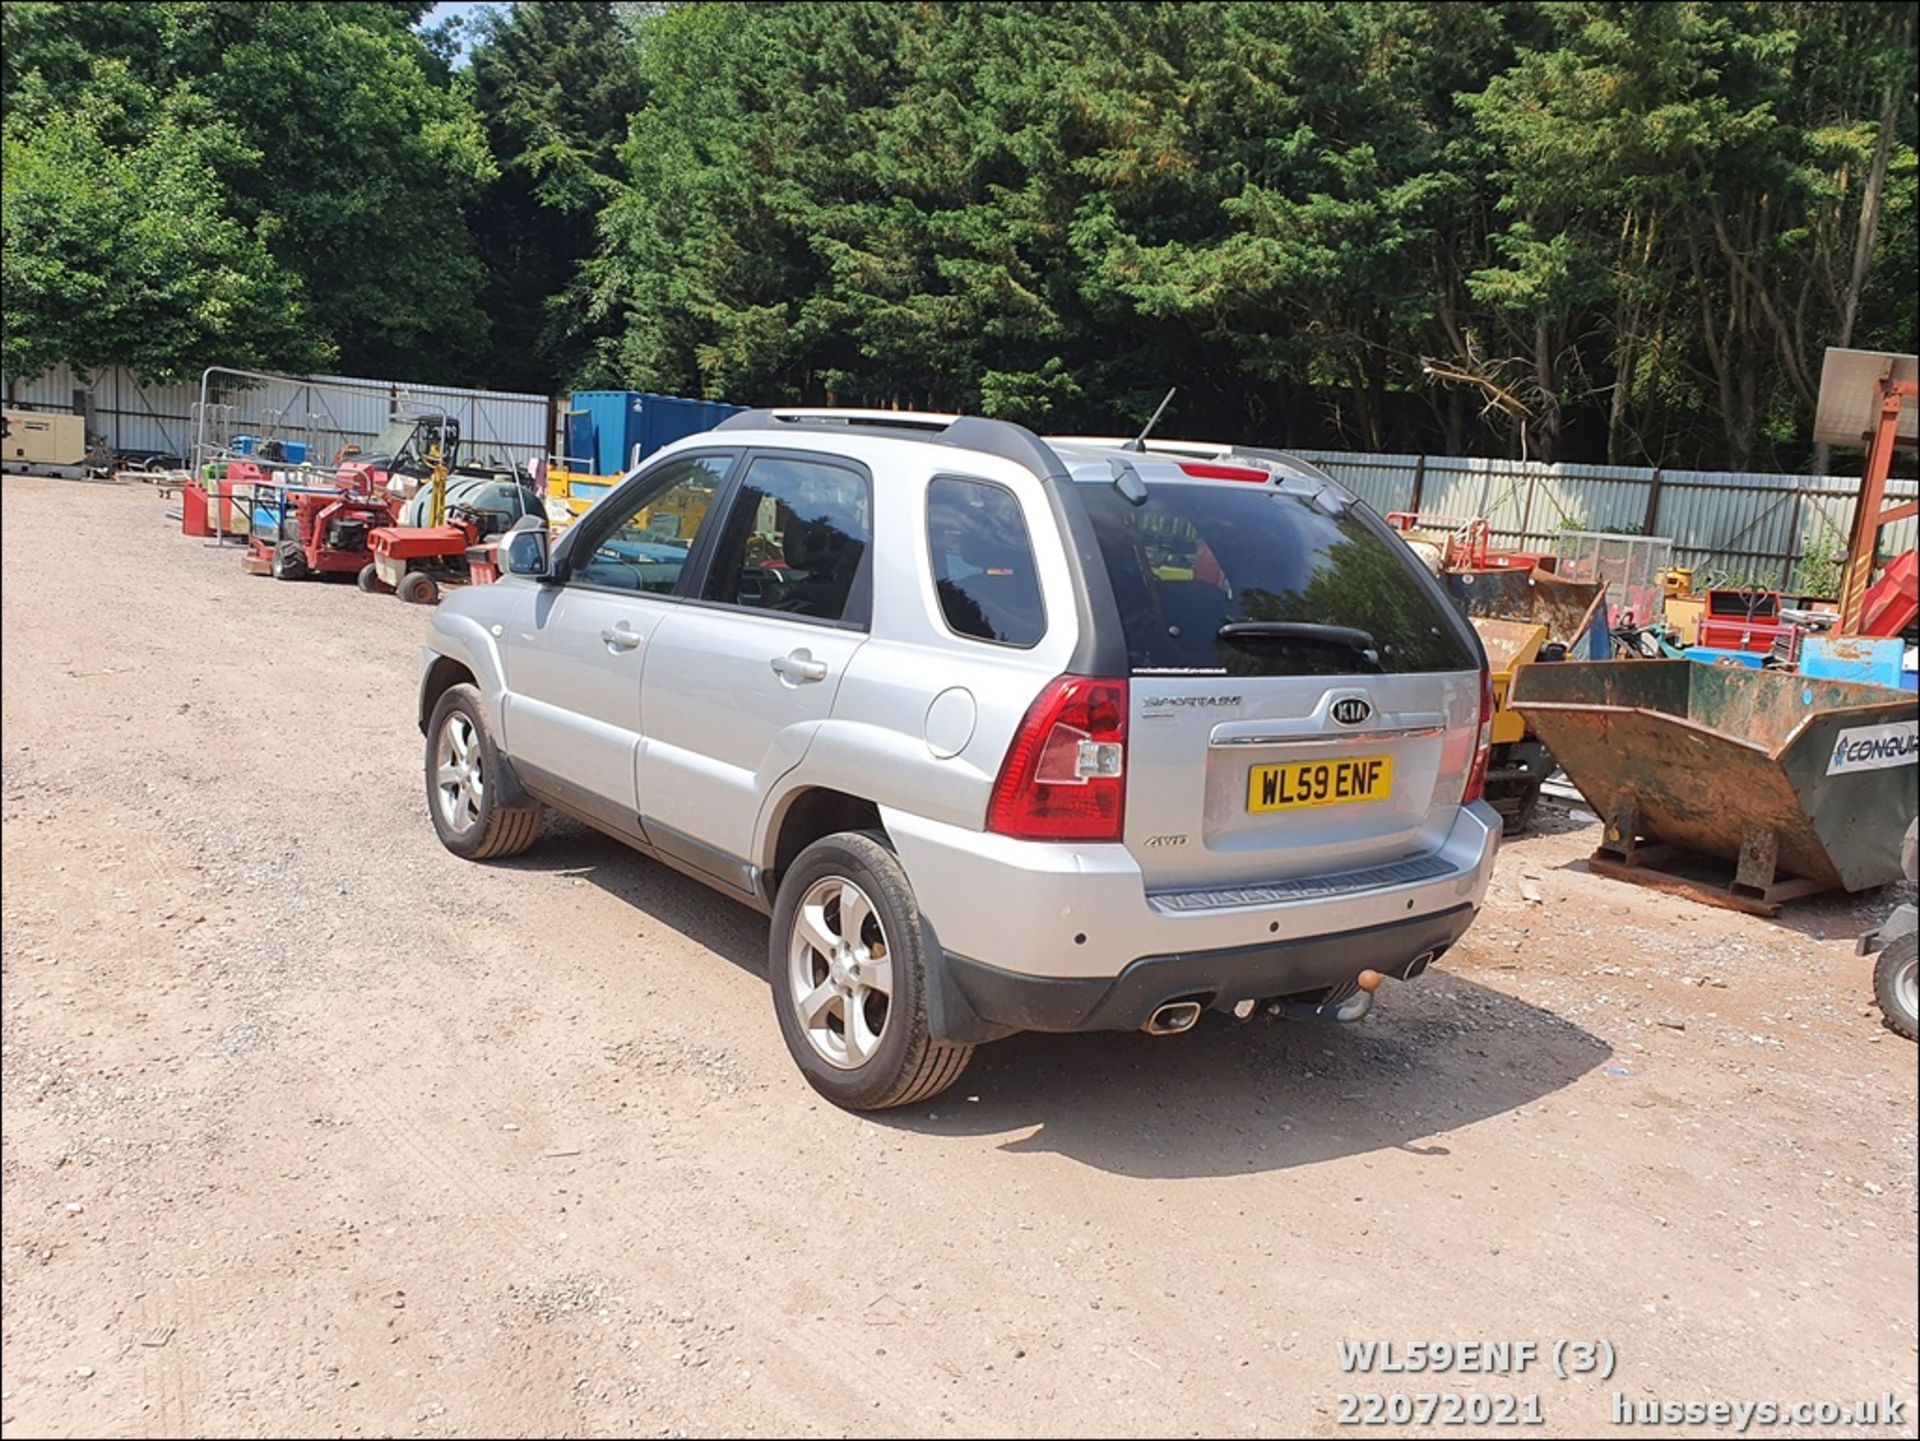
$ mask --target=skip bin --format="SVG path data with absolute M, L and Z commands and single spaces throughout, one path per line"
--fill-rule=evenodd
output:
M 1606 825 L 1602 844 L 1590 863 L 1598 870 L 1656 884 L 1663 867 L 1673 879 L 1685 854 L 1734 862 L 1733 882 L 1708 894 L 1698 882 L 1677 879 L 1672 886 L 1720 903 L 1771 914 L 1783 899 L 1827 889 L 1865 890 L 1899 878 L 1899 840 L 1920 806 L 1915 784 L 1920 710 L 1913 697 L 1889 688 L 1801 676 L 1793 673 L 1667 660 L 1524 666 L 1514 680 L 1513 701 Z

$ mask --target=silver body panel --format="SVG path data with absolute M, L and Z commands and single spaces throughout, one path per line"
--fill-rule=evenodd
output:
M 449 595 L 432 620 L 426 662 L 454 661 L 474 673 L 501 749 L 534 790 L 545 777 L 565 784 L 563 804 L 739 894 L 767 903 L 756 881 L 774 865 L 780 824 L 797 794 L 824 787 L 875 803 L 923 910 L 944 949 L 1030 976 L 1112 977 L 1138 956 L 1357 930 L 1481 902 L 1491 873 L 1500 826 L 1486 806 L 1459 804 L 1478 722 L 1478 673 L 1229 679 L 1217 674 L 1131 677 L 1125 836 L 1118 845 L 1017 841 L 984 830 L 988 800 L 1009 745 L 1035 696 L 1074 661 L 1084 613 L 1055 505 L 1033 471 L 1003 456 L 896 436 L 776 429 L 728 431 L 728 448 L 825 452 L 861 463 L 873 476 L 871 625 L 861 630 L 764 611 L 510 576 Z M 940 614 L 927 538 L 927 487 L 936 475 L 988 480 L 1013 493 L 1025 518 L 1047 625 L 1028 650 L 955 635 Z M 1347 752 L 1393 758 L 1393 793 L 1382 802 L 1252 816 L 1245 803 L 1251 766 Z M 1359 694 L 1372 713 L 1359 727 L 1334 720 L 1332 706 Z M 715 439 L 707 434 L 662 450 L 636 476 Z M 777 674 L 775 661 L 803 655 L 819 679 Z M 1077 445 L 1072 464 L 1101 463 L 1099 451 Z M 602 639 L 616 627 L 639 636 L 632 645 Z

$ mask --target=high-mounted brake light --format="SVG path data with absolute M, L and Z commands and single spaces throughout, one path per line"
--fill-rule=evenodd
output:
M 1052 680 L 1030 706 L 1007 752 L 989 803 L 986 828 L 1002 835 L 1035 840 L 1120 841 L 1124 828 L 1125 752 L 1128 689 L 1126 680 L 1065 675 Z
M 1479 722 L 1475 751 L 1461 804 L 1469 804 L 1482 798 L 1489 767 L 1495 706 L 1490 669 L 1483 666 L 1480 673 L 1481 692 Z
M 1208 462 L 1179 462 L 1179 468 L 1185 473 L 1196 478 L 1258 483 L 1266 483 L 1274 477 L 1268 472 L 1257 468 Z

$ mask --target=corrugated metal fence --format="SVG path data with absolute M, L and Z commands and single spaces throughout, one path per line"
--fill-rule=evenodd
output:
M 1856 477 L 1690 471 L 1484 459 L 1300 450 L 1380 511 L 1415 511 L 1489 519 L 1497 543 L 1521 549 L 1551 550 L 1554 537 L 1563 530 L 1599 530 L 1671 537 L 1676 564 L 1753 582 L 1787 586 L 1804 551 L 1844 552 L 1860 483 Z M 1903 550 L 1915 545 L 1916 525 L 1910 518 L 1882 532 L 1882 547 Z M 1898 479 L 1888 483 L 1888 502 L 1915 497 L 1916 482 Z
M 1500 544 L 1550 550 L 1556 534 L 1569 528 L 1670 536 L 1678 564 L 1759 583 L 1787 586 L 1804 551 L 1844 551 L 1858 489 L 1856 477 L 1713 472 L 1328 451 L 1301 451 L 1381 511 L 1410 510 L 1488 519 Z M 472 451 L 522 460 L 548 454 L 555 445 L 548 397 L 320 375 L 309 382 L 276 381 L 231 395 L 237 411 L 285 432 L 302 428 L 355 441 L 376 435 L 389 418 L 428 404 L 458 415 Z M 89 413 L 91 427 L 117 451 L 156 451 L 186 458 L 192 450 L 199 384 L 142 385 L 128 371 L 105 371 L 88 386 L 63 365 L 30 382 L 6 382 L 10 402 Z M 1883 545 L 1899 550 L 1915 545 L 1915 521 L 1907 520 L 1883 533 Z M 1888 485 L 1889 500 L 1914 498 L 1916 482 L 1896 479 Z
M 547 396 L 477 390 L 354 377 L 318 376 L 270 380 L 246 386 L 224 385 L 220 398 L 232 404 L 234 423 L 295 438 L 316 437 L 362 442 L 379 434 L 390 418 L 427 406 L 440 407 L 459 419 L 471 453 L 518 461 L 541 457 L 550 452 L 551 407 Z M 90 385 L 62 365 L 31 381 L 5 381 L 8 403 L 86 413 L 89 431 L 102 435 L 110 449 L 123 453 L 159 452 L 186 459 L 195 445 L 194 409 L 200 398 L 199 380 L 173 385 L 142 384 L 131 373 L 116 369 L 97 374 Z

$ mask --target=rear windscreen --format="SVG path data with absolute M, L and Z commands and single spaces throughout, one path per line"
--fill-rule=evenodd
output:
M 1110 575 L 1134 671 L 1277 676 L 1460 671 L 1478 669 L 1479 659 L 1448 613 L 1433 599 L 1403 547 L 1351 514 L 1335 516 L 1271 487 L 1163 483 L 1150 486 L 1146 503 L 1134 506 L 1110 484 L 1080 485 Z

